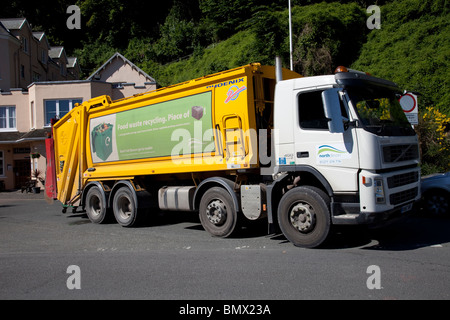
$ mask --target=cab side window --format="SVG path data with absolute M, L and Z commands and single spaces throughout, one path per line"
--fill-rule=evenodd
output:
M 321 93 L 323 91 L 313 91 L 299 94 L 298 97 L 299 117 L 300 127 L 304 129 L 321 129 L 328 130 L 328 121 L 325 115 Z

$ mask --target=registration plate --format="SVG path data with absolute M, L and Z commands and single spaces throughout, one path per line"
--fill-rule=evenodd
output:
M 411 203 L 406 205 L 402 207 L 401 208 L 401 213 L 403 213 L 407 212 L 411 210 L 413 206 L 413 203 Z

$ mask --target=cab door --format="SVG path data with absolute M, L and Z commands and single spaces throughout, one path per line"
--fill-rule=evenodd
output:
M 330 119 L 326 115 L 324 105 L 325 94 L 336 94 L 336 98 L 338 102 L 335 107 L 341 109 L 336 112 L 342 116 L 343 123 L 348 123 L 349 117 L 349 112 L 348 107 L 344 101 L 342 93 L 333 88 L 317 88 L 313 90 L 299 90 L 296 95 L 296 105 L 294 113 L 294 134 L 295 164 L 298 169 L 305 167 L 313 168 L 323 175 L 330 184 L 334 192 L 354 192 L 358 190 L 358 184 L 357 175 L 359 164 L 358 144 L 355 127 L 349 126 L 345 126 L 346 128 L 337 133 L 332 133 L 328 123 Z

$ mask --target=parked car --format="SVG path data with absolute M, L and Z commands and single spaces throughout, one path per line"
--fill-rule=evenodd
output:
M 439 173 L 426 176 L 422 177 L 421 182 L 421 187 L 422 197 L 421 206 L 423 210 L 426 214 L 435 215 L 449 215 L 450 195 L 450 171 L 445 173 Z

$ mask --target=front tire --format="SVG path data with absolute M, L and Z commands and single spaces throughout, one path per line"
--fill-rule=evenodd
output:
M 424 194 L 423 197 L 424 208 L 427 213 L 431 214 L 431 216 L 445 216 L 449 214 L 450 210 L 450 202 L 448 199 L 448 194 L 442 191 L 438 190 L 433 190 Z
M 201 199 L 199 209 L 199 217 L 202 225 L 207 232 L 214 236 L 221 237 L 229 237 L 235 229 L 237 224 L 237 213 L 235 209 L 233 201 L 229 193 L 225 189 L 218 187 L 214 187 L 205 192 Z
M 281 229 L 286 238 L 296 246 L 308 248 L 312 248 L 317 247 L 323 243 L 327 238 L 330 232 L 331 222 L 329 206 L 330 202 L 329 197 L 320 189 L 313 187 L 297 187 L 285 193 L 280 202 L 278 208 L 278 220 Z

